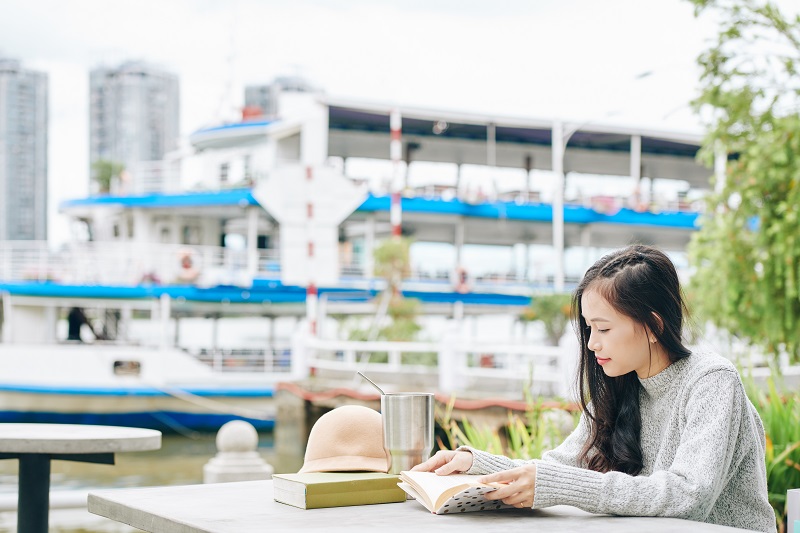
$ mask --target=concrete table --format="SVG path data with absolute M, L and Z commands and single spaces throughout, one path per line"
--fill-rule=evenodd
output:
M 25 424 L 3 423 L 0 427 L 0 459 L 19 459 L 18 518 L 18 533 L 45 533 L 48 529 L 50 470 L 52 460 L 63 460 L 105 464 L 114 464 L 114 452 L 141 451 L 160 449 L 161 443 L 161 432 L 153 430 L 121 427 L 59 424 Z
M 534 531 L 564 533 L 577 532 L 584 533 L 612 531 L 622 533 L 689 531 L 703 533 L 746 531 L 738 529 L 668 518 L 617 517 L 590 514 L 571 507 L 559 506 L 537 511 L 511 509 L 499 511 L 465 513 L 457 515 L 433 515 L 415 501 L 399 503 L 305 510 L 274 502 L 272 481 L 251 481 L 217 484 L 91 491 L 88 498 L 88 511 L 149 532 L 170 533 L 261 533 L 265 531 L 339 531 L 349 533 L 361 531 L 400 532 L 404 533 L 435 530 L 463 533 L 484 533 L 488 531 Z

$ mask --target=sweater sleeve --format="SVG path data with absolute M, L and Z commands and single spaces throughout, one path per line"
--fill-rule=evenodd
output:
M 553 463 L 577 467 L 579 454 L 588 437 L 588 429 L 584 414 L 582 414 L 578 425 L 574 431 L 556 448 L 543 454 L 542 460 Z M 488 474 L 532 463 L 531 461 L 510 459 L 504 456 L 495 455 L 469 447 L 461 447 L 460 450 L 470 451 L 473 455 L 473 465 L 467 473 L 472 474 Z
M 701 377 L 693 384 L 685 406 L 684 424 L 674 461 L 668 469 L 654 472 L 650 475 L 633 476 L 618 472 L 602 473 L 546 461 L 537 461 L 534 508 L 563 504 L 575 506 L 590 512 L 626 515 L 675 517 L 700 521 L 706 519 L 737 465 L 732 465 L 740 426 L 747 403 L 742 386 L 735 372 L 727 369 L 713 371 Z

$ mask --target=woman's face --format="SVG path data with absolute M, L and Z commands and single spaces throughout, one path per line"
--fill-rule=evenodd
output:
M 581 297 L 582 315 L 590 329 L 588 343 L 589 350 L 593 351 L 597 361 L 602 367 L 605 374 L 611 377 L 621 376 L 634 371 L 642 379 L 655 375 L 669 365 L 669 360 L 664 351 L 656 344 L 650 342 L 645 327 L 628 317 L 617 312 L 599 292 L 589 289 Z

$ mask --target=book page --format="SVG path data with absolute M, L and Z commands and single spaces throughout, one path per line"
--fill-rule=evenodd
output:
M 471 499 L 477 494 L 481 500 L 486 501 L 481 495 L 494 490 L 498 487 L 487 484 L 478 483 L 477 479 L 481 476 L 464 474 L 454 474 L 446 476 L 440 476 L 431 472 L 416 472 L 406 471 L 401 473 L 401 478 L 415 488 L 416 492 L 424 496 L 427 501 L 429 509 L 435 512 L 448 500 L 459 493 L 473 487 L 479 487 L 483 490 L 470 494 Z

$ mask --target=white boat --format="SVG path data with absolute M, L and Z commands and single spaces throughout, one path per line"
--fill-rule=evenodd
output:
M 518 313 L 538 292 L 567 289 L 602 251 L 634 241 L 654 243 L 680 255 L 696 227 L 700 208 L 690 202 L 708 188 L 710 172 L 694 160 L 701 141 L 695 136 L 593 125 L 576 128 L 556 122 L 384 106 L 343 101 L 306 93 L 281 94 L 278 116 L 205 128 L 190 136 L 191 149 L 131 171 L 128 180 L 113 182 L 111 192 L 65 202 L 61 208 L 83 236 L 55 250 L 40 242 L 0 242 L 0 296 L 3 308 L 0 353 L 0 421 L 54 421 L 119 424 L 167 429 L 215 429 L 227 420 L 244 416 L 263 429 L 273 424 L 275 383 L 307 377 L 308 365 L 298 363 L 289 341 L 267 333 L 256 346 L 220 346 L 212 335 L 208 346 L 188 348 L 179 324 L 183 318 L 210 317 L 261 316 L 267 332 L 279 320 L 288 320 L 292 337 L 321 336 L 316 327 L 331 313 L 375 313 L 375 296 L 383 287 L 371 256 L 377 242 L 398 230 L 419 242 L 450 245 L 452 261 L 444 268 L 428 270 L 422 260 L 403 286 L 404 295 L 421 299 L 426 312 L 448 315 L 454 321 L 489 312 Z M 549 196 L 531 186 L 540 172 L 548 172 L 561 166 L 568 172 L 629 176 L 637 188 L 656 179 L 681 181 L 687 188 L 670 202 L 659 203 L 654 195 L 569 197 L 559 188 Z M 70 309 L 84 309 L 103 341 L 72 343 L 59 328 Z M 486 268 L 486 258 L 468 254 L 471 244 L 519 249 L 513 267 Z M 408 170 L 424 163 L 435 164 L 447 176 L 428 185 L 414 187 Z M 401 155 L 390 156 L 390 114 L 402 119 Z M 132 339 L 127 328 L 144 317 L 152 319 L 155 333 L 146 340 Z M 510 172 L 519 178 L 517 186 L 503 190 L 497 177 Z M 466 176 L 481 169 L 486 187 L 478 191 Z

